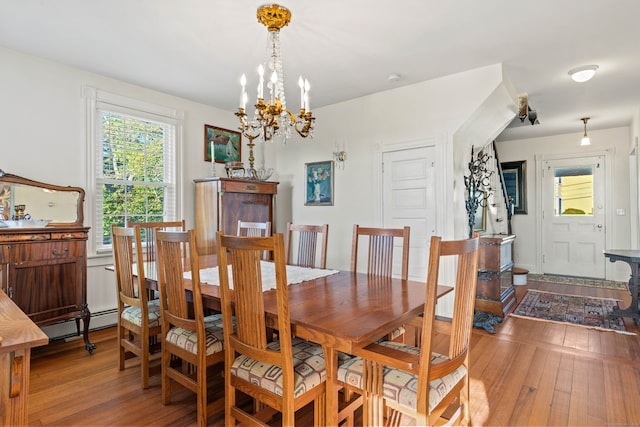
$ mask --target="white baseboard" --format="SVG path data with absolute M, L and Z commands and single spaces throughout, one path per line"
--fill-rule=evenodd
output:
M 40 327 L 51 340 L 58 339 L 66 339 L 71 340 L 76 338 L 73 337 L 82 337 L 84 325 L 80 321 L 80 335 L 77 334 L 76 324 L 74 320 L 72 320 Z M 100 329 L 117 325 L 117 309 L 112 309 L 90 314 L 89 331 Z

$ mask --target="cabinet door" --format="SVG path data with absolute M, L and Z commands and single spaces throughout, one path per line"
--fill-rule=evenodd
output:
M 70 257 L 51 260 L 36 260 L 9 264 L 7 284 L 10 295 L 15 303 L 36 323 L 53 323 L 58 321 L 77 317 L 82 308 L 83 297 L 82 282 L 81 284 L 83 258 Z
M 272 204 L 273 196 L 269 194 L 233 193 L 227 192 L 222 195 L 222 209 L 221 213 L 222 217 L 222 228 L 225 234 L 236 235 L 237 231 L 237 224 L 238 220 L 253 222 L 272 222 L 272 231 L 274 228 L 272 213 Z

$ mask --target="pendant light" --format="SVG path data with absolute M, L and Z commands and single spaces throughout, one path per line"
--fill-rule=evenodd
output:
M 585 117 L 581 119 L 583 121 L 584 125 L 584 135 L 582 139 L 580 145 L 582 146 L 586 146 L 591 145 L 590 139 L 587 133 L 587 123 L 590 118 L 591 117 Z

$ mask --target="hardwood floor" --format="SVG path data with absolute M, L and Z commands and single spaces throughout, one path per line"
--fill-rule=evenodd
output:
M 478 329 L 474 330 L 471 355 L 471 408 L 473 425 L 484 426 L 615 426 L 640 425 L 640 335 L 628 335 L 592 330 L 576 326 L 507 317 L 493 335 Z M 121 372 L 117 370 L 117 353 L 114 328 L 92 332 L 91 339 L 98 347 L 91 356 L 84 349 L 82 340 L 56 342 L 33 351 L 29 411 L 29 424 L 35 426 L 195 426 L 196 418 L 195 396 L 188 392 L 176 392 L 171 404 L 163 406 L 160 401 L 160 379 L 158 375 L 151 376 L 149 390 L 141 390 L 138 367 L 132 367 Z M 527 286 L 516 286 L 518 303 L 528 288 L 533 288 L 562 293 L 622 299 L 625 306 L 630 300 L 628 293 L 609 289 L 531 282 Z M 300 425 L 311 425 L 310 409 L 300 414 Z M 220 416 L 210 416 L 209 425 L 224 426 L 224 419 Z M 638 328 L 632 320 L 626 319 L 629 330 L 638 333 Z M 221 383 L 213 388 L 221 391 Z

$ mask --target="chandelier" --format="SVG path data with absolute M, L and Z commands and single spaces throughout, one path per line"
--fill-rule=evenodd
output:
M 260 64 L 258 71 L 257 100 L 255 106 L 255 112 L 252 118 L 248 117 L 245 111 L 248 96 L 246 92 L 246 77 L 243 73 L 240 81 L 242 89 L 238 111 L 235 115 L 239 117 L 241 133 L 249 139 L 250 157 L 250 170 L 253 169 L 253 141 L 258 137 L 264 141 L 285 141 L 291 137 L 293 128 L 302 137 L 313 136 L 313 126 L 314 118 L 310 110 L 309 97 L 310 86 L 308 80 L 299 77 L 298 84 L 300 91 L 300 110 L 297 116 L 287 108 L 284 90 L 284 75 L 280 50 L 280 29 L 288 25 L 291 19 L 291 13 L 287 8 L 274 4 L 259 6 L 257 13 L 257 21 L 268 28 L 268 35 L 266 67 Z M 267 99 L 264 95 L 264 72 L 270 72 L 270 76 L 267 86 Z

